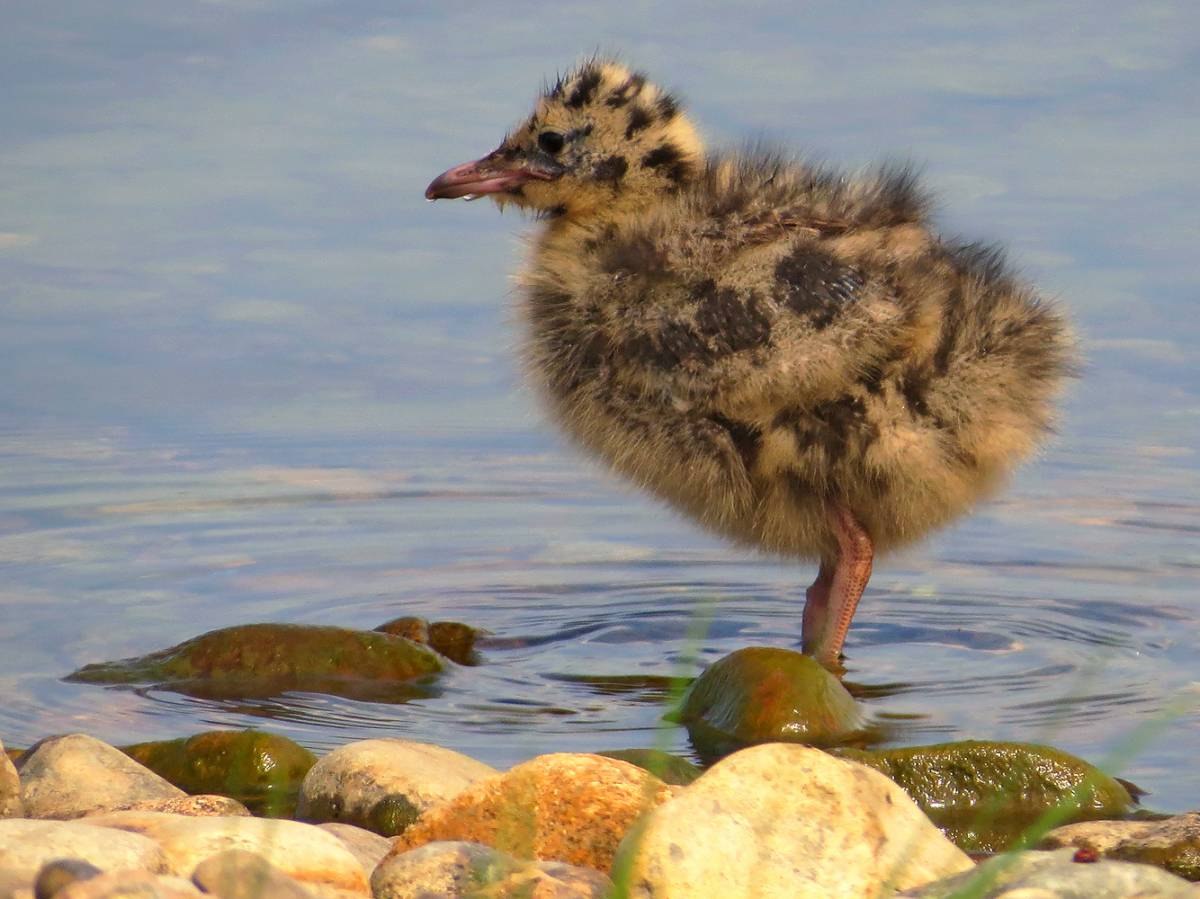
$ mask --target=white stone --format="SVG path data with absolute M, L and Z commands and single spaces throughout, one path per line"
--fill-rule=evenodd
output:
M 182 797 L 185 793 L 110 745 L 83 734 L 73 734 L 47 739 L 38 745 L 23 759 L 20 774 L 25 815 L 31 818 L 71 819 L 95 812 L 124 808 L 137 801 Z
M 16 871 L 29 878 L 29 884 L 45 862 L 63 858 L 81 859 L 102 870 L 135 869 L 156 873 L 167 871 L 167 863 L 163 851 L 155 841 L 139 834 L 99 830 L 80 822 L 24 819 L 0 819 L 0 870 Z
M 819 750 L 794 744 L 772 743 L 749 748 L 725 758 L 672 799 L 651 812 L 623 841 L 613 868 L 615 880 L 627 882 L 632 899 L 694 899 L 709 896 L 737 899 L 871 899 L 972 868 L 972 861 L 940 833 L 901 788 L 880 773 L 861 764 L 837 759 Z
M 480 779 L 497 773 L 495 769 L 458 752 L 433 745 L 394 738 L 361 740 L 342 746 L 320 759 L 307 774 L 302 785 L 296 817 L 309 820 L 334 820 L 363 825 L 369 823 L 372 809 L 384 798 L 403 797 L 419 812 L 452 798 Z
M 294 821 L 230 816 L 193 817 L 156 812 L 122 811 L 83 819 L 82 823 L 99 828 L 112 828 L 141 834 L 157 842 L 165 854 L 169 873 L 190 878 L 198 864 L 212 856 L 230 849 L 242 849 L 259 854 L 283 873 L 315 889 L 329 888 L 363 894 L 368 893 L 368 879 L 359 861 L 338 838 L 314 826 Z

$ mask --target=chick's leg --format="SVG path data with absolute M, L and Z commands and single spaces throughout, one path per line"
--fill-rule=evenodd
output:
M 822 560 L 817 578 L 807 591 L 802 623 L 802 644 L 805 651 L 826 665 L 837 662 L 859 600 L 870 578 L 874 552 L 872 540 L 848 508 L 839 505 L 830 510 L 830 522 L 838 544 L 838 551 L 835 560 Z

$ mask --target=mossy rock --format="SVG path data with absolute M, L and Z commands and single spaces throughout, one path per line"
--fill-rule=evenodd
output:
M 181 693 L 208 698 L 249 698 L 273 696 L 289 691 L 317 692 L 369 701 L 398 702 L 429 694 L 428 678 L 442 670 L 443 664 L 437 652 L 405 638 L 372 631 L 359 631 L 336 627 L 278 624 L 251 624 L 215 630 L 175 646 L 140 657 L 85 666 L 65 679 L 76 682 L 108 684 L 152 684 Z
M 902 787 L 938 826 L 961 848 L 971 851 L 990 852 L 1003 850 L 1025 835 L 1044 816 L 1054 812 L 1053 825 L 1076 821 L 1120 817 L 1128 813 L 1136 800 L 1124 785 L 1084 760 L 1052 747 L 1030 744 L 984 741 L 960 742 L 874 751 L 840 748 L 833 753 L 878 769 Z
M 471 667 L 480 663 L 475 647 L 476 640 L 483 632 L 463 623 L 448 621 L 431 622 L 416 616 L 403 616 L 384 623 L 373 630 L 406 638 L 430 647 L 443 656 L 458 664 Z
M 701 768 L 684 758 L 661 750 L 646 748 L 634 748 L 632 749 L 599 751 L 598 755 L 629 762 L 649 772 L 667 784 L 687 786 L 703 773 Z
M 822 746 L 841 743 L 862 732 L 864 722 L 857 703 L 838 679 L 810 656 L 782 648 L 752 647 L 738 650 L 709 666 L 691 685 L 683 698 L 677 717 L 687 726 L 694 746 L 703 758 L 714 758 L 751 744 L 780 741 Z
M 301 784 L 306 774 L 316 761 L 315 755 L 286 737 L 253 730 L 239 731 L 211 731 L 176 740 L 148 742 L 122 747 L 123 752 L 189 794 L 219 794 L 239 800 L 255 814 L 273 817 L 290 817 L 294 811 Z

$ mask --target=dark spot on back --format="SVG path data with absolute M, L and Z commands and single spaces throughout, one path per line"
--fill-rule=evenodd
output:
M 628 169 L 628 162 L 622 155 L 612 155 L 599 162 L 594 169 L 594 176 L 596 180 L 612 182 L 614 185 L 624 176 Z
M 580 108 L 591 101 L 601 81 L 601 72 L 595 68 L 588 68 L 580 74 L 570 95 L 565 102 L 567 106 L 573 108 Z
M 926 418 L 931 414 L 925 399 L 926 392 L 928 388 L 928 379 L 918 372 L 911 371 L 899 380 L 898 387 L 912 413 Z
M 668 178 L 677 183 L 687 179 L 691 172 L 691 165 L 682 158 L 682 153 L 675 145 L 668 143 L 660 146 L 649 152 L 642 158 L 641 163 L 645 167 L 664 171 Z
M 856 299 L 864 284 L 863 278 L 855 269 L 842 263 L 826 252 L 806 244 L 801 244 L 776 264 L 775 273 L 779 288 L 774 298 L 794 312 L 809 319 L 815 328 L 822 329 L 831 324 L 843 307 Z
M 759 428 L 749 423 L 733 420 L 718 413 L 709 416 L 714 423 L 728 432 L 729 436 L 743 463 L 747 472 L 752 471 L 760 448 L 761 432 Z
M 662 94 L 656 102 L 656 107 L 661 121 L 668 122 L 676 116 L 678 112 L 678 103 L 675 98 L 668 94 Z
M 882 391 L 882 383 L 883 375 L 882 368 L 877 365 L 872 365 L 863 372 L 860 381 L 866 391 L 872 395 L 879 395 Z
M 640 93 L 645 83 L 645 77 L 639 74 L 634 74 L 613 91 L 605 101 L 607 105 L 613 108 L 618 108 L 623 106 Z
M 631 139 L 636 132 L 645 128 L 653 122 L 653 117 L 650 112 L 646 107 L 639 105 L 635 105 L 630 109 L 628 123 L 625 133 L 626 139 Z
M 730 288 L 718 288 L 711 279 L 698 284 L 695 290 L 698 300 L 695 316 L 696 326 L 705 337 L 716 355 L 726 355 L 763 346 L 769 342 L 771 334 L 771 321 L 763 310 L 758 297 L 754 294 L 744 297 Z

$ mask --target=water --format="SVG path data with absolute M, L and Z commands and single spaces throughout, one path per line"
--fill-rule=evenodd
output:
M 681 91 L 714 143 L 760 134 L 854 165 L 895 152 L 925 161 L 947 232 L 1007 240 L 1023 270 L 1072 311 L 1089 361 L 1067 401 L 1061 434 L 1000 499 L 914 550 L 879 563 L 848 640 L 848 680 L 899 745 L 969 738 L 1047 741 L 1096 761 L 1116 758 L 1159 810 L 1200 807 L 1196 711 L 1172 705 L 1200 676 L 1195 640 L 1200 604 L 1196 223 L 1200 124 L 1185 116 L 1199 69 L 1192 49 L 1200 15 L 1185 4 L 1149 4 L 1097 18 L 1068 3 L 998 8 L 899 4 L 865 18 L 850 7 L 761 5 L 733 16 L 666 5 L 605 14 L 587 4 L 514 5 L 481 42 L 477 9 L 404 14 L 370 2 L 123 4 L 118 12 L 20 6 L 1 40 L 0 278 L 0 739 L 21 746 L 52 732 L 81 730 L 114 742 L 173 737 L 213 727 L 263 725 L 318 749 L 384 733 L 438 742 L 502 766 L 544 751 L 651 746 L 687 752 L 685 732 L 660 721 L 670 682 L 743 645 L 797 646 L 802 592 L 814 571 L 728 548 L 609 479 L 556 440 L 518 384 L 507 285 L 521 223 L 482 204 L 423 203 L 430 177 L 495 145 L 546 76 L 603 42 Z M 494 633 L 483 666 L 451 670 L 436 696 L 393 707 L 308 694 L 237 702 L 62 683 L 81 664 L 148 652 L 224 625 L 273 620 L 371 627 L 403 613 L 464 621 Z

